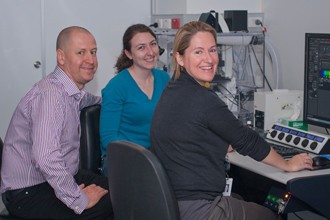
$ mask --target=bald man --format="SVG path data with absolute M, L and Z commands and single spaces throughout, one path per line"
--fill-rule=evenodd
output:
M 58 36 L 56 45 L 57 59 L 57 65 L 54 71 L 35 84 L 20 101 L 11 119 L 5 139 L 2 157 L 1 184 L 0 190 L 4 204 L 10 213 L 15 216 L 36 219 L 112 219 L 113 214 L 108 190 L 108 181 L 105 177 L 84 171 L 79 169 L 80 127 L 79 115 L 82 108 L 101 102 L 101 98 L 93 95 L 84 90 L 85 84 L 92 80 L 98 66 L 96 40 L 90 32 L 82 27 L 72 26 L 62 30 Z

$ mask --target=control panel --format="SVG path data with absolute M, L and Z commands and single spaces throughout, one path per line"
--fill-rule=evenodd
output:
M 297 148 L 316 154 L 330 154 L 330 142 L 329 140 L 330 136 L 314 132 L 306 131 L 299 129 L 275 123 L 269 130 L 266 136 L 267 139 Z
M 264 206 L 265 206 L 280 214 L 284 213 L 285 209 L 285 208 L 290 200 L 291 196 L 291 194 L 282 190 L 278 188 L 272 187 L 266 198 L 264 202 Z
M 279 214 L 283 214 L 305 210 L 306 210 L 306 206 L 304 203 L 297 199 L 284 189 L 276 187 L 272 186 L 274 187 L 271 187 L 269 192 L 265 200 L 263 205 L 271 209 Z

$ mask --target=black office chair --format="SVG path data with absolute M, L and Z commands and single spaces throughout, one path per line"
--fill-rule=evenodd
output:
M 88 170 L 98 174 L 102 174 L 101 169 L 102 168 L 100 143 L 99 129 L 100 111 L 101 107 L 100 103 L 95 105 L 89 106 L 81 110 L 80 117 L 81 128 L 80 147 L 80 168 Z
M 4 219 L 11 220 L 22 220 L 22 218 L 15 217 L 11 215 L 10 214 L 6 208 L 5 208 L 0 211 L 0 220 L 6 220 Z M 1 171 L 2 161 L 2 156 L 3 146 L 3 142 L 1 138 L 0 139 L 0 169 Z M 1 179 L 1 175 L 0 177 Z
M 107 149 L 108 160 L 107 160 L 109 183 L 109 189 L 114 212 L 114 216 L 116 220 L 179 220 L 180 218 L 177 202 L 166 173 L 159 161 L 153 153 L 142 147 L 136 144 L 124 141 L 111 142 Z

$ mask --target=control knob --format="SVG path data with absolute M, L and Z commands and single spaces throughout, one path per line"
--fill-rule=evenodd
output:
M 310 144 L 310 148 L 313 150 L 315 150 L 318 144 L 318 143 L 314 141 L 315 142 L 313 142 Z
M 301 144 L 303 148 L 304 146 L 304 148 L 308 145 L 309 141 L 310 140 L 305 139 L 304 139 Z
M 295 137 L 293 141 L 294 144 L 297 145 L 298 145 L 300 141 L 300 137 Z
M 284 138 L 285 133 L 281 132 L 278 136 L 278 139 L 281 140 Z
M 275 138 L 276 134 L 277 136 L 277 131 L 275 130 L 273 130 L 270 134 L 271 137 L 274 138 Z
M 290 142 L 292 138 L 292 135 L 287 135 L 285 139 L 287 142 Z

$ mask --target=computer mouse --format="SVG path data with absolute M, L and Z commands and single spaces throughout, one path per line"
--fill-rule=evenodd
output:
M 317 156 L 313 158 L 313 167 L 321 167 L 325 166 L 330 165 L 330 159 L 327 158 L 322 156 Z

